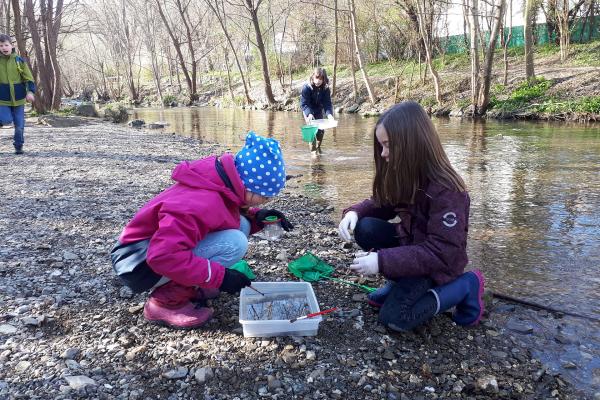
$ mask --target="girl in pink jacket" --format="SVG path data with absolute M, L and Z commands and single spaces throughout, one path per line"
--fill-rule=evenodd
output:
M 177 328 L 197 328 L 212 318 L 213 309 L 194 304 L 218 296 L 221 290 L 233 294 L 250 284 L 250 280 L 243 274 L 227 268 L 242 259 L 248 247 L 248 235 L 263 228 L 263 221 L 269 216 L 279 216 L 283 228 L 287 231 L 294 228 L 280 211 L 252 208 L 267 202 L 284 188 L 286 178 L 284 162 L 279 144 L 275 139 L 265 138 L 249 131 L 244 147 L 234 156 L 227 153 L 190 162 L 183 162 L 174 169 L 171 177 L 177 182 L 145 204 L 126 226 L 111 253 L 113 268 L 122 281 L 136 293 L 153 289 L 144 307 L 144 316 L 148 321 Z

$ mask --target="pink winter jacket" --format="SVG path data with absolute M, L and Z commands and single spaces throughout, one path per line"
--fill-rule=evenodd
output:
M 245 188 L 236 170 L 233 155 L 225 154 L 220 157 L 222 165 L 232 184 L 234 191 L 230 190 L 223 182 L 215 168 L 216 155 L 191 162 L 182 162 L 173 170 L 172 179 L 177 182 L 144 205 L 126 226 L 119 239 L 119 243 L 126 244 L 150 238 L 146 261 L 153 271 L 183 285 L 216 288 L 220 287 L 224 276 L 224 267 L 218 263 L 193 255 L 193 249 L 208 233 L 228 229 L 240 229 L 240 207 L 245 206 L 244 200 Z M 251 228 L 253 232 L 258 230 L 254 220 Z

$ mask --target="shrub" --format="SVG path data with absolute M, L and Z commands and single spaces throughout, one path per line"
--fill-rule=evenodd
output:
M 104 118 L 109 120 L 115 123 L 122 123 L 127 121 L 129 117 L 127 108 L 124 104 L 120 103 L 114 103 L 107 105 L 104 111 Z

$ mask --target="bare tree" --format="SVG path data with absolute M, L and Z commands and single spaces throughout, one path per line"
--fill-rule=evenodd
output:
M 529 83 L 535 80 L 534 63 L 533 55 L 534 49 L 534 45 L 532 24 L 534 23 L 537 5 L 536 0 L 525 0 L 524 19 L 524 42 L 525 60 L 526 78 Z
M 228 3 L 236 7 L 244 10 L 247 14 L 246 18 L 250 20 L 253 30 L 254 30 L 255 42 L 250 40 L 248 35 L 248 41 L 252 43 L 258 50 L 261 59 L 262 71 L 265 93 L 268 103 L 272 105 L 276 103 L 273 93 L 271 84 L 268 60 L 262 31 L 259 18 L 259 11 L 262 4 L 263 0 L 228 0 Z
M 479 15 L 478 0 L 467 0 L 463 2 L 463 9 L 469 31 L 470 42 L 469 51 L 471 63 L 471 105 L 476 108 L 479 97 L 480 83 L 480 70 L 479 49 L 478 45 L 479 41 L 479 24 L 478 17 Z
M 424 47 L 427 65 L 432 75 L 433 79 L 436 101 L 440 105 L 442 103 L 440 78 L 433 64 L 433 50 L 432 39 L 434 24 L 434 20 L 435 0 L 416 0 L 417 8 L 417 14 L 419 22 L 419 29 Z
M 513 0 L 508 0 L 508 4 L 509 8 L 507 13 L 504 13 L 508 20 L 504 25 L 508 27 L 508 32 L 505 36 L 503 28 L 501 34 L 503 52 L 504 71 L 503 78 L 503 85 L 507 85 L 508 81 L 508 47 L 512 38 L 512 8 Z
M 371 104 L 374 105 L 376 101 L 375 93 L 370 81 L 364 65 L 360 49 L 358 31 L 356 23 L 356 11 L 355 7 L 354 0 L 349 0 L 350 17 L 352 30 L 352 34 L 354 42 L 354 49 L 359 68 L 360 68 L 364 83 L 365 83 Z
M 339 41 L 338 28 L 339 30 L 338 23 L 338 0 L 334 0 L 334 35 L 335 39 L 334 44 L 334 51 L 333 72 L 331 90 L 331 97 L 335 96 L 336 90 L 336 83 L 338 63 L 338 51 Z
M 494 58 L 494 52 L 496 45 L 499 31 L 503 21 L 505 8 L 506 8 L 506 0 L 497 0 L 498 4 L 495 4 L 494 19 L 490 33 L 490 38 L 486 48 L 482 78 L 482 85 L 476 109 L 477 114 L 481 115 L 485 113 L 489 104 L 489 97 L 492 75 L 492 69 Z
M 61 86 L 61 73 L 57 56 L 57 47 L 63 13 L 63 0 L 57 0 L 56 5 L 53 0 L 39 0 L 39 15 L 36 17 L 36 11 L 32 0 L 25 0 L 24 14 L 26 18 L 32 41 L 35 57 L 34 74 L 36 71 L 39 90 L 34 106 L 37 111 L 41 113 L 51 109 L 59 109 L 62 91 Z

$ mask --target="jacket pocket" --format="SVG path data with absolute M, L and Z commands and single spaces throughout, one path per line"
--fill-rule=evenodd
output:
M 2 83 L 1 85 L 0 83 L 0 101 L 11 101 L 10 86 L 10 84 L 6 84 Z
M 123 283 L 136 293 L 141 293 L 151 288 L 160 280 L 162 276 L 156 273 L 150 268 L 146 262 L 146 256 L 150 240 L 149 239 L 127 244 L 122 244 L 117 242 L 111 251 L 111 258 L 113 269 Z
M 14 93 L 15 101 L 18 101 L 24 99 L 26 95 L 26 85 L 23 83 L 15 83 L 14 86 Z

